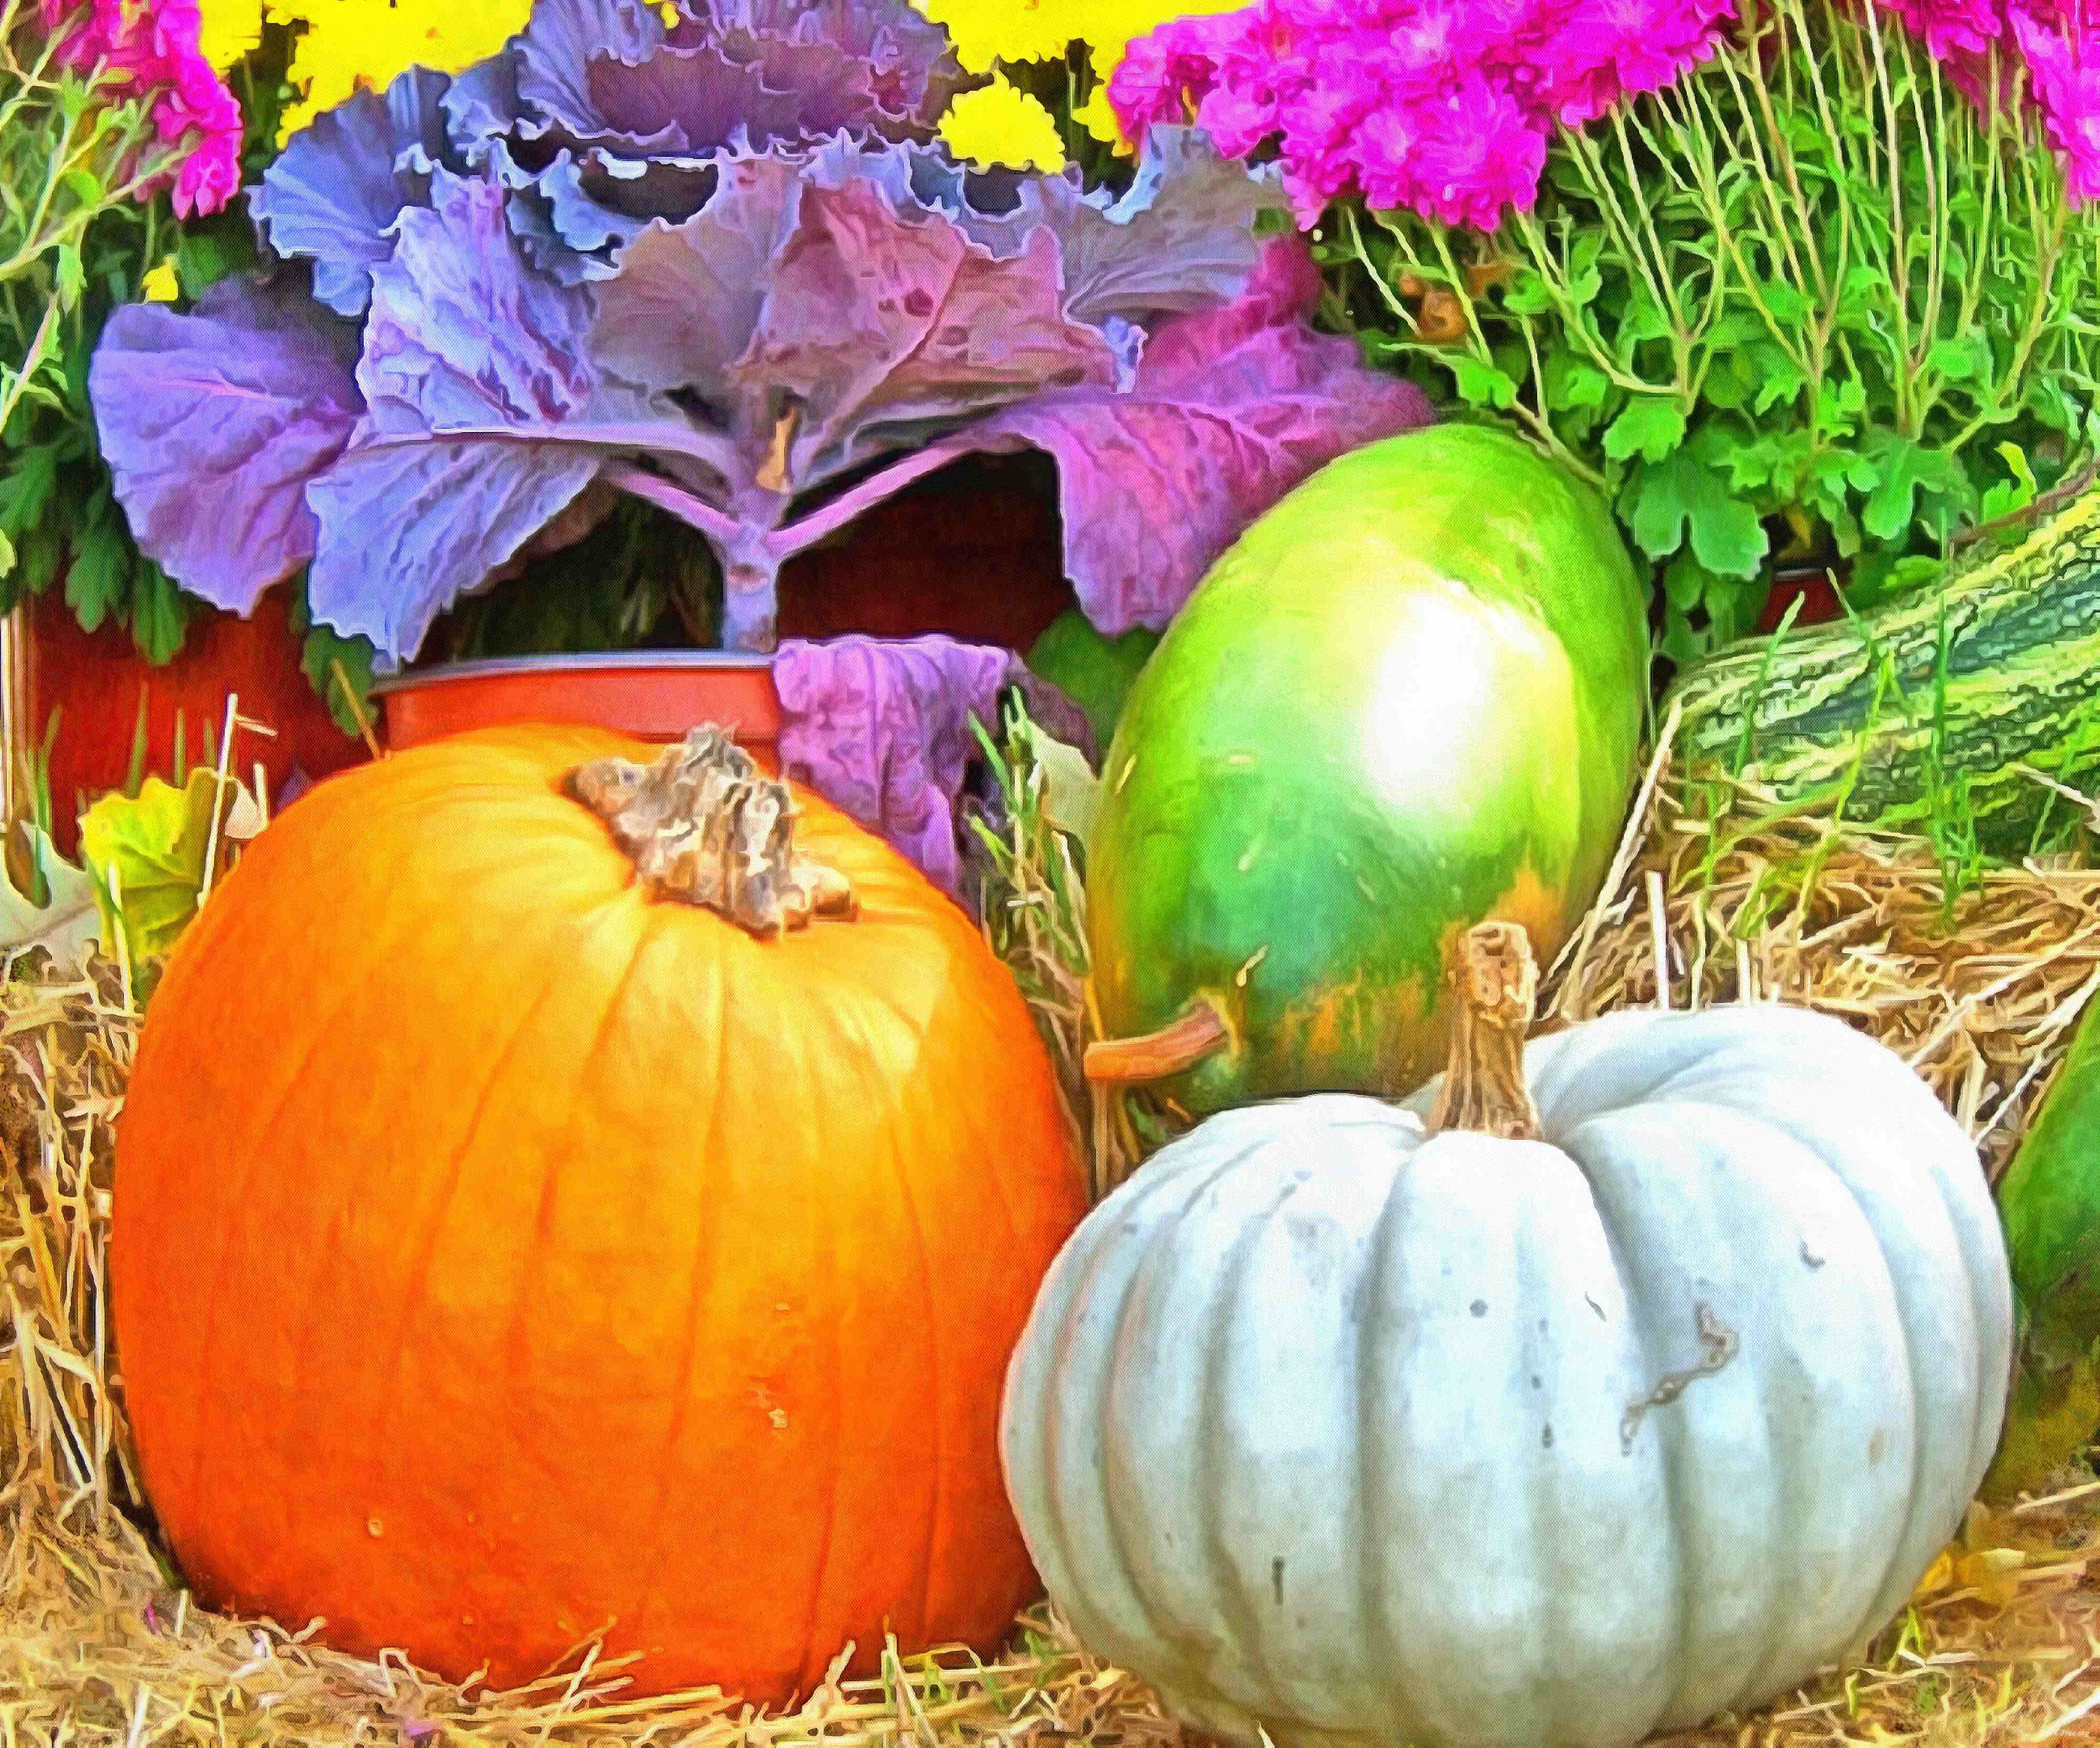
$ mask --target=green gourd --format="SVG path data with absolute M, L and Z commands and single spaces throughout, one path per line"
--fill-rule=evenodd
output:
M 1406 1090 L 1436 1069 L 1445 1046 L 1441 960 L 1454 936 L 1489 916 L 1519 921 L 1551 955 L 1591 900 L 1617 842 L 1637 767 L 1649 659 L 1642 588 L 1607 508 L 1586 487 L 1512 435 L 1488 427 L 1445 425 L 1357 450 L 1321 470 L 1255 523 L 1199 586 L 1136 680 L 1110 751 L 1088 861 L 1094 995 L 1103 1038 L 1089 1053 L 1088 1072 L 1099 1081 L 1150 1081 L 1195 1113 L 1268 1096 L 1314 1090 Z
M 2000 1184 L 1997 1193 L 2020 1314 L 2019 1357 L 2004 1441 L 1983 1489 L 1987 1498 L 2001 1500 L 2040 1484 L 2093 1438 L 2100 1425 L 2100 1007 L 2089 1007 L 2074 1036 L 2064 1063 Z

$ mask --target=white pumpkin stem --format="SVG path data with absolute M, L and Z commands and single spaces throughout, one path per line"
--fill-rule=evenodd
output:
M 1427 1124 L 1430 1134 L 1455 1129 L 1510 1139 L 1538 1139 L 1541 1133 L 1538 1114 L 1524 1077 L 1524 1047 L 1535 1012 L 1539 972 L 1524 929 L 1512 922 L 1485 922 L 1458 939 L 1451 954 L 1449 978 L 1454 1001 L 1449 1066 Z
M 567 793 L 602 819 L 652 893 L 709 909 L 740 928 L 762 938 L 806 926 L 815 918 L 851 918 L 858 909 L 854 890 L 844 874 L 793 855 L 793 795 L 787 783 L 767 777 L 725 730 L 704 724 L 645 767 L 618 757 L 595 761 L 570 772 Z

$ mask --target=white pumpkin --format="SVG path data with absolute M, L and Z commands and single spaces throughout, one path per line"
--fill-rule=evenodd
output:
M 1609 1017 L 1523 1046 L 1529 980 L 1512 1029 L 1497 1033 L 1485 1009 L 1459 1032 L 1475 1065 L 1398 1107 L 1357 1095 L 1318 1095 L 1224 1113 L 1164 1150 L 1083 1222 L 1049 1275 L 1008 1372 L 1002 1437 L 1010 1496 L 1048 1593 L 1088 1646 L 1149 1680 L 1185 1721 L 1217 1735 L 1283 1744 L 1616 1745 L 1761 1703 L 1855 1650 L 1895 1615 L 1959 1522 L 1996 1444 L 2011 1363 L 2012 1304 L 2004 1244 L 1974 1147 L 1897 1057 L 1837 1020 L 1770 1005 Z M 1433 1128 L 1436 1101 L 1521 1134 L 1528 1081 L 1539 1139 Z

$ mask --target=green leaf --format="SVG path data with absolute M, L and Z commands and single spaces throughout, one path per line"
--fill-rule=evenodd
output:
M 74 244 L 61 244 L 56 253 L 55 283 L 58 304 L 61 310 L 69 312 L 76 306 L 85 288 L 85 271 L 80 252 Z
M 1775 280 L 1765 284 L 1759 288 L 1762 302 L 1774 320 L 1784 327 L 1792 328 L 1802 324 L 1812 307 L 1807 297 L 1793 285 L 1784 281 Z
M 1469 405 L 1506 409 L 1514 404 L 1517 384 L 1506 371 L 1463 354 L 1452 358 L 1450 362 L 1458 395 Z
M 150 664 L 164 667 L 180 651 L 192 614 L 192 602 L 155 563 L 141 560 L 134 575 L 130 622 L 135 644 Z
M 122 612 L 129 599 L 134 553 L 121 526 L 108 517 L 99 517 L 78 527 L 73 533 L 72 563 L 66 576 L 65 597 L 82 628 L 91 632 L 98 629 L 107 618 Z
M 1862 509 L 1860 520 L 1866 533 L 1877 540 L 1894 543 L 1908 535 L 1919 513 L 1918 495 L 1943 495 L 1957 487 L 1957 480 L 1952 461 L 1943 452 L 1928 451 L 1908 438 L 1894 438 L 1881 449 L 1877 459 L 1878 479 Z M 1855 469 L 1851 481 L 1855 487 L 1864 484 Z
M 1968 342 L 1949 339 L 1939 341 L 1929 351 L 1926 361 L 1928 367 L 1952 381 L 1964 381 L 1979 374 L 1981 363 L 1972 345 Z
M 1553 301 L 1542 276 L 1534 271 L 1523 268 L 1513 275 L 1501 293 L 1502 306 L 1511 314 L 1524 315 L 1543 315 L 1553 308 Z
M 1607 427 L 1603 444 L 1607 456 L 1615 460 L 1627 460 L 1637 455 L 1651 462 L 1662 461 L 1683 440 L 1686 429 L 1685 414 L 1674 401 L 1657 396 L 1637 398 Z
M 1752 578 L 1758 575 L 1769 543 L 1754 505 L 1730 494 L 1718 475 L 1694 456 L 1681 449 L 1659 464 L 1643 464 L 1628 488 L 1632 530 L 1642 550 L 1658 560 L 1677 553 L 1689 536 L 1691 554 L 1701 566 L 1721 577 Z
M 214 771 L 199 767 L 179 790 L 156 777 L 148 777 L 135 799 L 115 792 L 104 796 L 82 817 L 81 836 L 83 857 L 95 873 L 104 940 L 121 937 L 134 966 L 166 953 L 196 910 L 208 846 L 215 825 L 233 799 L 232 785 L 216 807 L 217 778 Z
M 40 524 L 20 542 L 19 550 L 19 575 L 21 589 L 31 594 L 41 594 L 48 588 L 56 575 L 61 556 L 61 542 L 57 530 L 48 523 Z
M 20 827 L 29 843 L 31 864 L 46 899 L 40 905 L 15 888 L 11 878 L 0 868 L 0 948 L 11 955 L 41 949 L 55 970 L 70 975 L 85 972 L 90 950 L 103 939 L 95 881 L 88 872 L 61 858 L 49 836 L 36 825 L 24 821 Z
M 1044 778 L 1043 812 L 1052 825 L 1086 843 L 1098 810 L 1101 781 L 1080 751 L 1052 737 L 1030 719 L 1025 719 L 1034 758 Z
M 55 447 L 44 445 L 20 451 L 5 476 L 0 476 L 0 533 L 19 538 L 42 523 L 57 483 L 59 457 Z
M 1755 344 L 1749 350 L 1759 382 L 1753 403 L 1753 412 L 1761 417 L 1776 407 L 1792 404 L 1807 385 L 1807 376 L 1783 347 L 1768 339 Z
M 362 731 L 358 713 L 364 711 L 365 721 L 371 720 L 367 703 L 373 676 L 374 645 L 363 636 L 345 638 L 325 624 L 311 623 L 305 634 L 302 663 L 310 683 L 325 702 L 333 720 L 346 735 L 357 735 Z
M 1544 361 L 1544 385 L 1547 407 L 1554 412 L 1601 407 L 1610 389 L 1609 381 L 1603 372 L 1571 352 L 1556 350 Z
M 101 206 L 106 196 L 106 190 L 101 178 L 89 169 L 77 166 L 67 171 L 61 178 L 61 184 L 84 209 Z

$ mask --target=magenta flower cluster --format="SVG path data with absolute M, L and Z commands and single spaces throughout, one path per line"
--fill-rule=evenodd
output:
M 1110 99 L 1127 132 L 1137 138 L 1154 122 L 1194 120 L 1234 156 L 1277 141 L 1285 181 L 1302 223 L 1310 226 L 1330 200 L 1358 194 L 1377 209 L 1411 209 L 1451 223 L 1493 228 L 1507 207 L 1530 208 L 1555 130 L 1595 120 L 1627 95 L 1657 88 L 1712 52 L 1734 0 L 1266 0 L 1238 13 L 1175 21 L 1134 45 L 1110 83 Z
M 153 133 L 161 147 L 180 152 L 139 188 L 141 200 L 170 185 L 175 213 L 184 218 L 220 210 L 238 190 L 244 124 L 237 101 L 199 51 L 200 15 L 197 0 L 95 0 L 84 10 L 63 0 L 40 0 L 45 29 L 66 32 L 56 57 L 66 68 L 97 79 L 97 90 L 112 99 L 147 101 Z M 143 150 L 117 173 L 123 181 L 136 177 L 147 155 Z
M 1273 143 L 1300 223 L 1310 227 L 1332 200 L 1359 196 L 1376 210 L 1409 209 L 1446 222 L 1493 230 L 1509 209 L 1530 209 L 1555 130 L 1586 125 L 1630 96 L 1665 86 L 1712 53 L 1735 12 L 1734 0 L 1264 0 L 1238 12 L 1173 21 L 1134 45 L 1110 82 L 1110 103 L 1133 139 L 1155 123 L 1196 121 L 1231 155 L 1243 157 Z M 1988 90 L 1990 55 L 2023 72 L 2025 87 L 2064 161 L 2074 201 L 2100 194 L 2100 33 L 2082 22 L 2085 0 L 1872 0 L 1924 42 L 1972 94 Z

